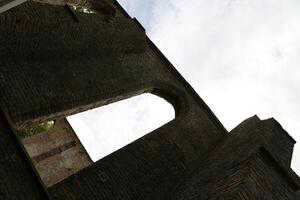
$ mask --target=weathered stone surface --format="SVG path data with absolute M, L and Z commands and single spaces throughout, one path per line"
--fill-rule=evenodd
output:
M 281 154 L 283 150 L 282 146 L 269 142 L 276 138 L 281 139 L 280 143 L 287 144 L 287 151 L 292 148 L 294 143 L 289 136 L 286 135 L 280 125 L 274 119 L 262 120 L 255 116 L 247 120 L 230 132 L 226 139 L 223 140 L 204 162 L 199 172 L 193 175 L 191 179 L 183 184 L 174 196 L 174 199 L 182 199 L 186 200 L 195 199 L 240 199 L 244 200 L 257 199 L 289 199 L 291 200 L 296 199 L 296 193 L 299 189 L 300 185 L 299 177 L 287 166 L 285 162 L 290 163 L 290 160 L 286 160 L 285 153 Z
M 0 105 L 11 127 L 18 128 L 48 120 L 60 118 L 146 92 L 150 92 L 164 98 L 172 104 L 176 111 L 176 118 L 167 124 L 47 189 L 50 199 L 64 199 L 146 200 L 161 200 L 172 199 L 176 200 L 259 199 L 296 199 L 296 192 L 299 188 L 299 180 L 289 167 L 295 141 L 290 137 L 274 119 L 264 120 L 254 117 L 244 122 L 229 134 L 204 102 L 184 79 L 146 36 L 143 28 L 136 20 L 132 20 L 115 1 L 107 1 L 116 12 L 108 14 L 102 6 L 95 14 L 74 13 L 64 7 L 29 2 L 0 15 Z M 25 171 L 21 173 L 14 168 L 9 175 L 22 174 L 23 180 L 37 188 L 36 195 L 46 191 L 29 181 Z M 26 164 L 24 155 L 18 164 L 22 166 Z M 23 199 L 31 199 L 32 194 L 24 195 Z M 5 172 L 8 168 L 0 166 L 0 171 Z M 13 186 L 13 179 L 9 178 L 9 186 Z M 46 2 L 52 4 L 58 1 L 51 0 Z M 42 166 L 55 164 L 50 161 Z M 68 138 L 61 138 L 62 141 L 67 143 Z M 10 131 L 8 124 L 3 130 Z M 0 181 L 0 188 L 5 186 Z M 25 194 L 21 187 L 20 193 Z M 32 154 L 37 152 L 29 150 Z
M 82 169 L 86 168 L 92 164 L 92 161 L 88 155 L 84 148 L 66 119 L 62 119 L 55 120 L 54 127 L 49 130 L 21 140 L 25 148 L 33 162 L 44 184 L 49 187 L 61 181 Z

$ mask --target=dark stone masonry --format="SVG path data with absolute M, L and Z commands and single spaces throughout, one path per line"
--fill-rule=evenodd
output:
M 235 200 L 296 200 L 300 184 L 299 178 L 290 168 L 292 154 L 295 142 L 275 119 L 262 120 L 255 116 L 247 119 L 229 133 L 205 103 L 145 34 L 144 28 L 127 14 L 115 0 L 41 0 L 37 2 L 29 1 L 0 14 L 0 190 L 0 199 L 17 200 L 53 199 L 62 200 Z M 175 119 L 152 132 L 95 163 L 91 161 L 74 133 L 65 120 L 67 116 L 134 96 L 144 93 L 151 93 L 163 98 L 173 105 L 176 112 Z M 19 136 L 18 130 L 52 120 L 55 122 L 53 129 L 24 139 Z M 72 9 L 72 5 L 87 7 L 91 13 L 78 12 Z

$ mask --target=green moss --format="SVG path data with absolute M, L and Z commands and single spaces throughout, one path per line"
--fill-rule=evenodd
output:
M 90 14 L 91 13 L 95 13 L 93 11 L 85 7 L 79 6 L 72 6 L 73 10 L 76 12 L 86 13 Z
M 18 130 L 18 133 L 21 138 L 25 138 L 30 137 L 34 135 L 38 134 L 42 132 L 50 130 L 54 125 L 54 121 L 47 121 L 49 122 L 45 122 L 29 127 L 28 127 L 21 129 Z

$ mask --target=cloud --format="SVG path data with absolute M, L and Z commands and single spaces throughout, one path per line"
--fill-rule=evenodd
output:
M 68 120 L 82 143 L 86 149 L 93 161 L 96 161 L 104 157 L 141 137 L 175 118 L 175 111 L 171 104 L 170 104 L 161 98 L 151 94 L 144 94 L 121 101 L 81 113 L 68 117 Z
M 152 1 L 152 7 L 146 7 L 151 14 L 151 19 L 145 25 L 150 37 L 177 68 L 211 108 L 222 122 L 229 130 L 233 128 L 245 119 L 257 113 L 261 118 L 275 117 L 296 140 L 300 141 L 300 107 L 299 103 L 300 97 L 300 36 L 300 11 L 300 2 L 296 0 L 227 0 L 223 1 L 215 0 L 167 0 L 163 1 Z M 141 4 L 131 0 L 121 0 L 130 4 L 130 13 L 138 18 L 144 13 L 140 9 Z M 293 168 L 300 173 L 300 160 L 293 159 Z M 295 158 L 300 156 L 300 148 L 297 147 L 294 154 Z

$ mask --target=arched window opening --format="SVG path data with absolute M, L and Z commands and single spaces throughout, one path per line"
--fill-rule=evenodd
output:
M 93 161 L 96 161 L 131 143 L 152 131 L 160 127 L 175 118 L 175 112 L 173 106 L 163 99 L 157 96 L 150 94 L 143 94 L 138 96 L 127 99 L 105 106 L 71 116 L 67 118 L 77 135 Z
M 96 161 L 127 145 L 172 120 L 175 116 L 175 112 L 172 105 L 160 97 L 150 94 L 145 94 L 137 96 L 88 111 L 64 118 L 60 118 L 53 121 L 48 121 L 17 130 L 16 132 L 20 139 L 42 181 L 46 187 L 50 187 L 83 169 L 91 165 Z

